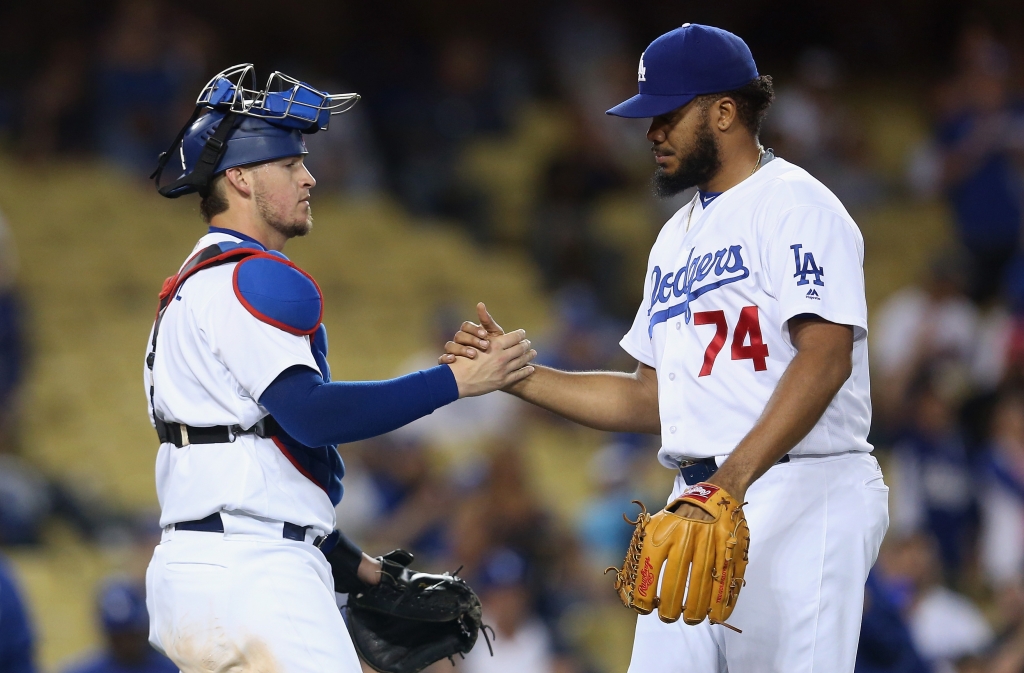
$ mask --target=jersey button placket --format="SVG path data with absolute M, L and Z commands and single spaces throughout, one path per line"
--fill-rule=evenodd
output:
M 669 379 L 670 381 L 674 381 L 676 377 L 675 373 L 670 373 L 669 375 Z

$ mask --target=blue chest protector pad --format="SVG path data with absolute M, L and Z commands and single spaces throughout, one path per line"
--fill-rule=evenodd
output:
M 321 291 L 311 276 L 296 266 L 281 253 L 274 251 L 260 251 L 241 259 L 236 265 L 232 278 L 233 290 L 240 303 L 257 319 L 294 335 L 310 337 L 311 352 L 325 382 L 330 382 L 330 370 L 326 360 L 328 348 L 326 328 L 322 323 L 323 304 Z M 275 423 L 272 439 L 289 461 L 304 475 L 325 491 L 335 506 L 341 501 L 343 493 L 342 479 L 345 473 L 344 463 L 335 445 L 309 447 L 301 444 Z M 225 248 L 233 244 L 219 244 Z
M 245 308 L 259 320 L 292 334 L 303 336 L 309 336 L 315 333 L 321 325 L 323 305 L 322 296 L 319 288 L 311 276 L 294 265 L 282 253 L 268 252 L 255 256 L 250 256 L 238 262 L 233 274 L 233 288 L 236 296 Z

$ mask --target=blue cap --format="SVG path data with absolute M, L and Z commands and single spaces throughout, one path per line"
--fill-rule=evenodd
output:
M 115 633 L 149 631 L 149 619 L 143 590 L 138 585 L 124 580 L 114 579 L 107 582 L 100 592 L 98 600 L 100 617 L 104 630 L 108 633 Z
M 517 587 L 523 585 L 526 581 L 528 569 L 526 560 L 518 553 L 510 549 L 502 548 L 496 550 L 489 555 L 486 560 L 477 584 L 481 591 L 499 588 Z
M 728 31 L 704 25 L 688 23 L 659 37 L 651 43 L 641 56 L 638 73 L 639 94 L 606 111 L 610 115 L 631 118 L 646 118 L 666 114 L 688 103 L 699 95 L 725 92 L 742 87 L 759 76 L 752 54 L 744 41 Z

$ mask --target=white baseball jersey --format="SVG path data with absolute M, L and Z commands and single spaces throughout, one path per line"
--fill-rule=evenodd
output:
M 863 271 L 863 239 L 855 223 L 835 195 L 804 170 L 781 159 L 775 159 L 703 207 L 699 196 L 675 214 L 663 228 L 651 252 L 643 299 L 631 328 L 620 345 L 637 360 L 657 369 L 663 447 L 658 455 L 662 463 L 674 467 L 681 459 L 727 456 L 753 427 L 796 352 L 789 338 L 787 320 L 806 313 L 854 328 L 853 371 L 812 431 L 790 453 L 798 456 L 872 451 L 866 439 L 870 422 L 866 307 Z
M 187 280 L 170 303 L 161 322 L 153 371 L 143 367 L 147 394 L 152 379 L 156 412 L 163 420 L 195 426 L 237 425 L 248 429 L 268 413 L 257 400 L 282 371 L 297 364 L 319 371 L 310 349 L 309 337 L 296 336 L 259 320 L 242 306 L 232 287 L 233 262 L 202 270 Z M 335 510 L 326 492 L 294 466 L 271 439 L 245 434 L 226 444 L 194 444 L 178 448 L 168 442 L 161 445 L 157 458 L 156 483 L 161 510 L 161 526 L 200 519 L 220 510 L 233 511 L 275 521 L 284 521 L 329 532 L 335 527 Z M 218 242 L 241 242 L 240 238 L 222 233 L 210 233 L 200 239 L 192 254 Z

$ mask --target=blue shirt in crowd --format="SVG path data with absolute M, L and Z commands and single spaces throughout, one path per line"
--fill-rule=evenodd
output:
M 855 673 L 929 673 L 929 669 L 915 649 L 908 628 L 884 583 L 880 582 L 875 573 L 870 573 L 865 588 L 865 609 L 855 667 Z
M 1009 153 L 992 153 L 982 159 L 977 168 L 948 190 L 948 194 L 962 242 L 971 250 L 990 251 L 1005 246 L 1017 246 L 1022 216 L 1021 177 Z M 979 122 L 977 115 L 965 113 L 948 121 L 938 129 L 937 138 L 941 146 L 948 149 L 961 142 L 972 133 Z M 1024 111 L 1018 107 L 1010 112 L 1024 117 Z
M 26 611 L 17 589 L 9 566 L 0 559 L 0 673 L 34 673 L 36 670 L 33 657 L 34 639 Z

